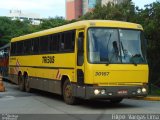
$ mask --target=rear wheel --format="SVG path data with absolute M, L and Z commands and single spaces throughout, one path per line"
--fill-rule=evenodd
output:
M 25 81 L 25 88 L 26 92 L 31 92 L 30 83 L 28 75 L 27 75 L 24 77 Z
M 18 77 L 18 80 L 19 88 L 21 91 L 25 91 L 25 83 L 22 75 L 21 73 Z
M 72 86 L 70 82 L 68 81 L 70 80 L 66 80 L 63 85 L 63 96 L 65 103 L 72 105 L 77 103 L 75 102 L 77 102 L 75 97 L 73 95 L 72 90 Z

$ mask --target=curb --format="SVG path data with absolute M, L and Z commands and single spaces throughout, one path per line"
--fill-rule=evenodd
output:
M 142 100 L 155 101 L 160 101 L 160 96 L 147 96 L 149 97 L 139 98 L 135 98 L 138 100 Z

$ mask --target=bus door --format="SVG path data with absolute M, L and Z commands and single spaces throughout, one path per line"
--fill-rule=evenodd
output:
M 84 30 L 80 29 L 82 30 L 78 30 L 77 33 L 77 37 L 78 35 L 77 40 L 77 65 L 76 70 L 77 76 L 76 74 L 77 78 L 77 85 L 79 86 L 83 86 L 84 84 Z

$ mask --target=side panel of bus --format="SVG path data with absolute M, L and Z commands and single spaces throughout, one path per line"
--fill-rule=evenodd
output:
M 17 84 L 19 84 L 18 78 L 23 77 L 23 79 L 29 79 L 29 84 L 31 88 L 39 89 L 42 90 L 50 92 L 55 93 L 61 94 L 64 80 L 68 79 L 70 82 L 74 83 L 77 81 L 76 78 L 75 74 L 76 60 L 76 47 L 75 47 L 73 52 L 64 52 L 53 54 L 30 55 L 25 55 L 17 56 L 19 55 L 11 56 L 10 59 L 9 63 L 10 67 L 9 69 L 10 79 L 11 81 Z M 75 45 L 73 46 L 76 46 L 76 39 L 74 43 Z M 77 37 L 78 36 L 75 36 L 75 40 Z

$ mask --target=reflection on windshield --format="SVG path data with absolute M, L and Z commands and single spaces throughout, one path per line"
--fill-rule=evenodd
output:
M 122 50 L 121 54 L 122 52 L 122 62 L 125 63 L 133 63 L 137 64 L 139 63 L 143 63 L 145 62 L 142 54 L 141 45 L 141 41 L 140 39 L 141 33 L 140 31 L 132 30 L 125 30 L 121 29 L 119 30 L 120 36 L 120 41 Z
M 141 37 L 141 31 L 121 29 L 117 29 L 101 28 L 90 28 L 88 32 L 88 56 L 89 62 L 94 63 L 131 63 L 135 64 L 146 63 L 146 61 L 144 58 L 144 53 L 141 48 Z

